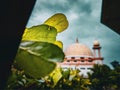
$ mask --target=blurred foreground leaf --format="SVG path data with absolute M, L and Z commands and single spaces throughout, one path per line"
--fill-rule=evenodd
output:
M 61 69 L 60 68 L 56 68 L 50 75 L 51 76 L 54 83 L 52 87 L 54 87 L 62 77 Z
M 67 19 L 65 15 L 61 13 L 58 13 L 54 15 L 46 20 L 44 23 L 48 25 L 52 26 L 56 28 L 58 33 L 64 31 L 66 28 L 67 30 L 67 28 L 69 24 Z
M 56 40 L 57 31 L 54 27 L 44 24 L 40 25 L 34 26 L 30 28 L 26 28 L 22 38 L 22 41 L 28 40 L 32 41 L 36 41 L 47 42 L 54 43 Z
M 25 74 L 30 76 L 34 78 L 38 78 L 38 79 L 47 75 L 52 72 L 55 68 L 56 67 L 56 63 L 55 62 L 63 61 L 64 55 L 63 51 L 57 46 L 53 44 L 45 42 L 37 42 L 29 41 L 27 42 L 28 41 L 21 43 L 20 47 L 16 56 L 14 64 L 17 69 L 19 70 L 23 69 L 21 70 L 24 70 Z
M 62 50 L 63 48 L 63 43 L 60 41 L 55 41 L 55 43 L 54 44 L 61 48 Z

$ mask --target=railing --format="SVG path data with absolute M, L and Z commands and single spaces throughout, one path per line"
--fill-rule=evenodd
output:
M 64 63 L 60 63 L 60 65 L 94 65 L 96 63 L 92 62 L 88 62 L 90 63 L 86 62 L 82 62 L 84 63 L 78 62 L 62 62 Z

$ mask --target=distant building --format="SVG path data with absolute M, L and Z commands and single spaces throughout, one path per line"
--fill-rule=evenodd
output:
M 62 67 L 64 69 L 70 68 L 73 69 L 79 69 L 80 71 L 80 75 L 84 75 L 82 76 L 87 77 L 87 72 L 91 72 L 91 70 L 89 69 L 93 68 L 94 63 L 95 64 L 99 64 L 102 65 L 103 63 L 103 59 L 101 55 L 101 50 L 100 52 L 101 48 L 100 43 L 98 41 L 94 41 L 93 46 L 93 53 L 90 48 L 85 45 L 79 43 L 78 39 L 76 39 L 76 42 L 68 47 L 67 48 L 64 53 L 65 53 L 65 55 L 64 62 L 60 63 L 59 62 L 60 67 Z

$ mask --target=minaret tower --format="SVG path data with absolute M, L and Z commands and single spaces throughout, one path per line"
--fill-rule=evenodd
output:
M 100 53 L 101 48 L 100 43 L 96 40 L 95 40 L 93 45 L 93 49 L 94 53 L 93 52 L 94 58 L 94 63 L 97 64 L 103 64 L 103 58 L 101 56 L 101 51 Z
M 76 43 L 79 43 L 79 41 L 77 37 L 76 39 Z

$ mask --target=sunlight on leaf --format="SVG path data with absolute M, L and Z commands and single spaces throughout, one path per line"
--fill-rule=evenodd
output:
M 57 31 L 54 27 L 47 25 L 44 24 L 40 25 L 34 26 L 30 28 L 26 28 L 22 38 L 22 41 L 28 40 L 32 41 L 36 41 L 49 42 L 54 43 L 56 40 Z
M 52 87 L 54 87 L 62 77 L 61 71 L 60 68 L 56 68 L 50 75 L 52 78 L 54 83 Z
M 67 30 L 67 28 L 69 24 L 67 19 L 65 15 L 61 13 L 58 13 L 54 15 L 45 21 L 44 23 L 48 25 L 52 26 L 56 28 L 58 33 L 64 31 L 66 28 Z
M 60 41 L 55 41 L 54 44 L 61 48 L 62 50 L 63 48 L 63 43 Z

